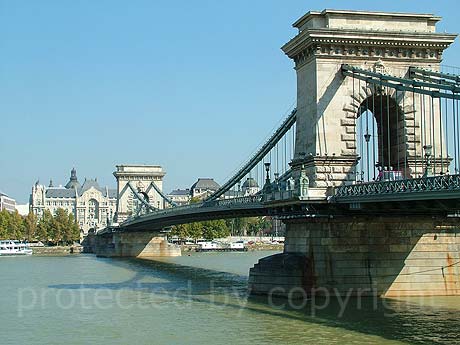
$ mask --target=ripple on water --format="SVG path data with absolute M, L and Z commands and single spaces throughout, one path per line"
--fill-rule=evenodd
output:
M 91 256 L 51 257 L 35 257 L 0 261 L 0 295 L 2 335 L 1 344 L 108 344 L 230 344 L 341 344 L 459 344 L 459 323 L 460 298 L 409 299 L 380 301 L 375 308 L 372 299 L 365 300 L 359 309 L 355 300 L 350 300 L 347 308 L 341 313 L 341 304 L 332 300 L 325 308 L 319 308 L 321 301 L 309 302 L 300 309 L 298 305 L 276 308 L 286 300 L 275 300 L 271 307 L 265 297 L 247 297 L 247 271 L 258 259 L 271 253 L 252 253 L 207 253 L 155 261 L 124 259 L 102 259 Z

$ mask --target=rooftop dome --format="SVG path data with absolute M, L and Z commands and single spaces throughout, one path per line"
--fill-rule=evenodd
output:
M 245 182 L 243 183 L 242 187 L 243 189 L 250 188 L 260 188 L 255 180 L 256 179 L 249 177 L 251 178 L 247 178 Z
M 79 184 L 78 179 L 76 174 L 76 170 L 74 167 L 71 171 L 71 176 L 68 183 L 65 186 L 65 188 L 69 189 L 73 189 L 76 187 L 77 189 L 81 187 L 80 182 Z

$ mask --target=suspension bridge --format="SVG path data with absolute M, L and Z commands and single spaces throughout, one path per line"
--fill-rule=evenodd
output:
M 460 293 L 458 222 L 460 206 L 460 76 L 446 72 L 441 64 L 443 51 L 454 41 L 456 35 L 436 33 L 435 25 L 441 18 L 428 14 L 420 14 L 323 10 L 319 12 L 309 12 L 294 24 L 299 33 L 281 49 L 294 61 L 298 80 L 297 108 L 292 111 L 258 151 L 215 192 L 201 202 L 178 207 L 152 182 L 141 190 L 130 181 L 119 194 L 129 193 L 135 201 L 132 215 L 115 227 L 109 227 L 100 232 L 100 255 L 139 255 L 149 246 L 157 248 L 161 244 L 161 253 L 174 255 L 178 252 L 161 241 L 151 242 L 151 234 L 173 225 L 203 220 L 268 215 L 282 219 L 287 226 L 285 252 L 262 260 L 251 269 L 250 286 L 253 293 L 301 294 L 308 295 L 317 291 L 333 291 L 346 295 L 351 288 L 353 294 L 406 295 L 455 295 Z M 165 200 L 166 207 L 161 209 L 149 201 L 148 194 L 152 188 Z M 253 178 L 260 188 L 247 195 L 242 195 L 241 184 Z M 141 240 L 130 239 L 139 235 Z

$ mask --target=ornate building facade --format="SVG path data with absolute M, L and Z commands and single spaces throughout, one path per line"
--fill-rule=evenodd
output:
M 85 179 L 82 186 L 78 180 L 75 168 L 72 169 L 70 178 L 68 182 L 65 186 L 54 187 L 51 180 L 48 187 L 42 185 L 37 181 L 32 188 L 32 192 L 30 196 L 30 210 L 40 218 L 43 214 L 44 210 L 49 210 L 53 215 L 59 207 L 73 214 L 83 234 L 86 235 L 90 229 L 94 229 L 103 228 L 113 220 L 116 211 L 117 197 L 117 189 L 101 188 L 96 179 Z

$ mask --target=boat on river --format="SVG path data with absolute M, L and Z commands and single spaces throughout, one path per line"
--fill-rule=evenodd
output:
M 198 246 L 195 250 L 199 252 L 212 251 L 246 251 L 249 249 L 245 246 L 243 241 L 239 241 L 230 243 L 210 242 L 205 242 L 198 242 Z
M 0 256 L 6 256 L 27 255 L 31 255 L 33 250 L 29 248 L 28 244 L 20 241 L 14 240 L 1 240 L 0 243 Z

